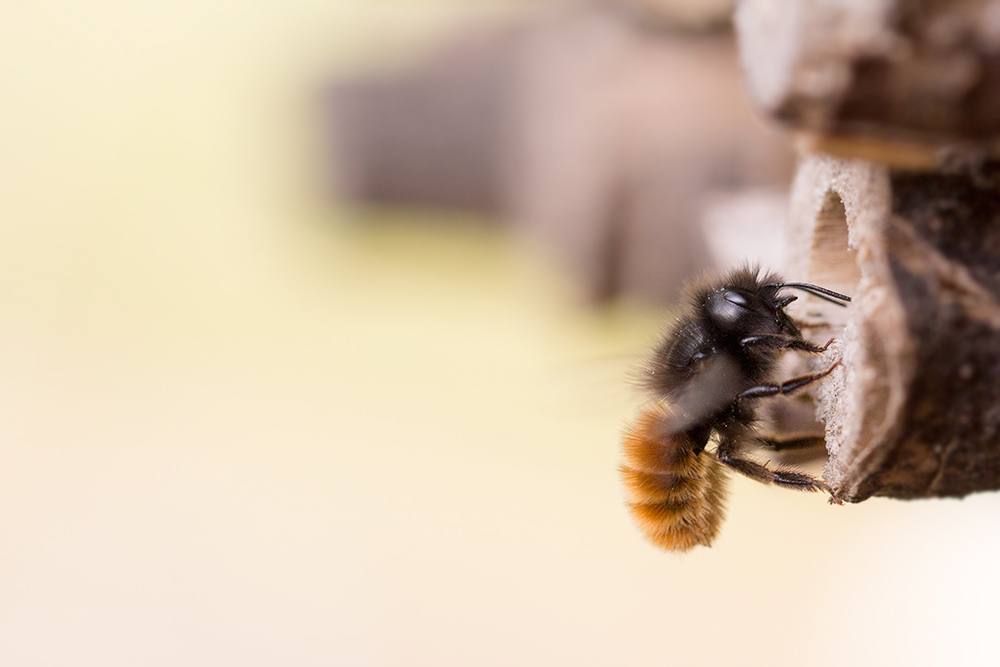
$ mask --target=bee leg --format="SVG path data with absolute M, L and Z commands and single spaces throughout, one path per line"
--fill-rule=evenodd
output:
M 740 341 L 741 346 L 755 345 L 766 343 L 775 347 L 800 350 L 811 353 L 821 353 L 827 350 L 834 340 L 831 338 L 825 345 L 820 346 L 800 338 L 778 334 L 760 334 L 743 337 Z
M 816 354 L 824 352 L 828 349 L 835 339 L 831 338 L 822 346 L 817 345 L 805 340 L 794 340 L 786 346 L 787 348 L 794 349 Z
M 830 488 L 826 483 L 807 474 L 785 469 L 772 470 L 765 465 L 758 462 L 743 458 L 739 454 L 739 445 L 728 439 L 723 439 L 716 451 L 716 456 L 720 462 L 749 478 L 764 484 L 774 484 L 787 488 L 809 491 L 816 491 L 820 490 L 830 492 Z
M 791 434 L 787 435 L 773 435 L 765 437 L 759 435 L 756 439 L 759 444 L 773 451 L 786 451 L 825 447 L 825 436 L 822 434 L 810 434 L 806 435 L 796 434 Z
M 745 390 L 738 395 L 738 399 L 744 399 L 768 397 L 782 394 L 788 394 L 800 388 L 817 381 L 825 377 L 834 370 L 839 363 L 839 360 L 826 370 L 821 372 L 794 378 L 786 381 L 780 384 L 764 384 L 751 387 Z

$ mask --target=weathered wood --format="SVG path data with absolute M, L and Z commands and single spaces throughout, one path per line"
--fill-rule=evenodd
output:
M 796 127 L 825 135 L 870 136 L 935 144 L 995 142 L 1000 126 L 1000 2 L 993 0 L 761 0 L 741 0 L 737 13 L 741 49 L 749 87 L 756 102 L 770 114 Z
M 795 314 L 813 324 L 816 339 L 842 334 L 842 341 L 817 366 L 841 363 L 818 392 L 821 416 L 826 420 L 829 460 L 824 475 L 841 499 L 856 502 L 874 495 L 908 498 L 954 496 L 1000 488 L 1000 384 L 994 379 L 1000 375 L 1000 167 L 990 165 L 957 173 L 895 171 L 872 163 L 815 156 L 804 159 L 793 189 L 792 224 L 799 265 L 792 274 L 853 294 L 855 301 L 846 311 L 811 298 L 803 300 Z

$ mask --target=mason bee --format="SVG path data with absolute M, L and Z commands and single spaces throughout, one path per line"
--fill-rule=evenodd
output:
M 757 416 L 754 404 L 756 399 L 790 393 L 825 377 L 835 367 L 775 384 L 772 380 L 781 351 L 792 350 L 815 354 L 825 351 L 830 344 L 819 346 L 807 341 L 784 310 L 796 297 L 783 295 L 782 289 L 797 289 L 844 306 L 851 298 L 816 285 L 783 282 L 775 273 L 763 274 L 756 267 L 744 267 L 726 274 L 722 279 L 688 289 L 688 309 L 655 349 L 644 377 L 643 386 L 655 399 L 625 432 L 622 472 L 630 513 L 649 541 L 667 550 L 686 551 L 698 545 L 710 546 L 723 519 L 727 476 L 726 467 L 757 481 L 793 489 L 831 492 L 826 483 L 805 473 L 782 467 L 772 468 L 746 457 L 745 451 L 754 445 L 782 449 L 823 441 L 820 436 L 781 441 L 759 435 L 754 428 Z M 710 440 L 715 440 L 715 449 L 705 452 Z

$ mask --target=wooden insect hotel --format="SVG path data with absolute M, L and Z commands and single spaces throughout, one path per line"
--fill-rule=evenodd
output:
M 830 458 L 824 475 L 840 499 L 854 503 L 875 495 L 902 498 L 958 496 L 1000 488 L 1000 163 L 994 162 L 1000 128 L 1000 2 L 973 0 L 746 0 L 738 6 L 736 22 L 744 71 L 752 97 L 761 110 L 796 131 L 801 153 L 791 197 L 791 262 L 787 274 L 855 296 L 848 310 L 809 297 L 793 305 L 816 339 L 839 337 L 833 353 L 814 361 L 818 366 L 840 363 L 818 392 L 820 416 L 825 420 Z

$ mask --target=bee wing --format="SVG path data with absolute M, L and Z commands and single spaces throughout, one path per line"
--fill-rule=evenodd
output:
M 682 432 L 700 423 L 735 400 L 740 393 L 743 383 L 743 374 L 738 364 L 731 356 L 724 354 L 716 354 L 701 362 L 696 373 L 671 396 L 671 416 L 667 427 L 670 433 Z

